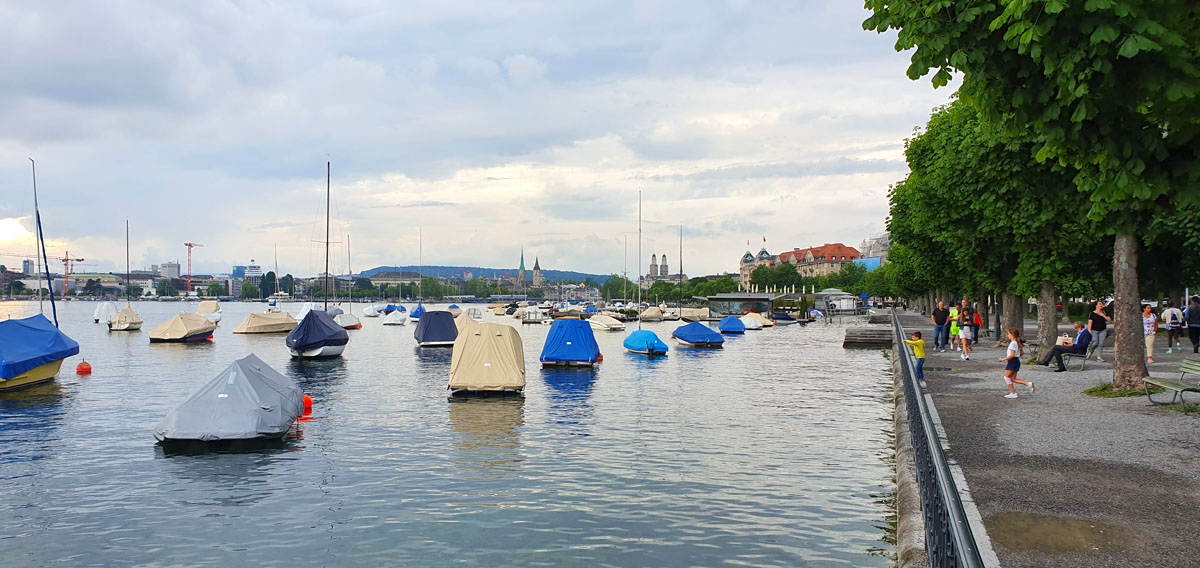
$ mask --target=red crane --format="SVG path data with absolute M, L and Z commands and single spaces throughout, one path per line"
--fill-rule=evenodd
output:
M 72 258 L 69 256 L 69 252 L 64 252 L 64 257 L 61 259 L 64 263 L 63 290 L 64 296 L 69 295 L 70 287 L 70 282 L 71 264 L 83 262 L 85 258 Z
M 188 248 L 188 264 L 187 287 L 188 296 L 192 291 L 192 284 L 191 280 L 192 272 L 192 249 L 195 247 L 202 247 L 205 245 L 188 242 L 183 245 Z

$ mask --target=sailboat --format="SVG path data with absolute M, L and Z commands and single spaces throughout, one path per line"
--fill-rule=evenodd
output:
M 43 313 L 23 319 L 11 319 L 0 321 L 0 391 L 5 391 L 52 380 L 58 373 L 64 359 L 79 353 L 79 344 L 58 329 L 57 313 L 46 254 L 36 190 L 36 166 L 34 160 L 30 158 L 32 168 L 36 231 L 35 235 L 39 280 L 42 275 L 42 263 L 46 268 L 45 276 L 54 320 L 52 324 Z M 38 290 L 40 312 L 43 308 L 40 284 Z
M 298 326 L 288 334 L 285 343 L 292 357 L 304 359 L 311 358 L 324 358 L 341 356 L 349 339 L 347 332 L 335 322 L 328 312 L 328 296 L 330 287 L 329 256 L 329 223 L 331 200 L 331 163 L 327 161 L 327 199 L 325 273 L 325 285 L 324 310 L 308 309 L 304 314 Z
M 349 307 L 342 313 L 335 315 L 334 319 L 336 323 L 345 329 L 362 329 L 362 323 L 357 317 L 353 315 L 353 274 L 350 265 L 350 259 L 349 234 L 347 234 L 347 270 L 351 277 L 352 282 L 349 293 Z
M 642 321 L 639 317 L 638 324 L 638 330 L 632 333 L 624 340 L 623 345 L 626 350 L 632 353 L 649 356 L 666 355 L 668 347 L 653 331 L 640 329 Z M 641 259 L 642 229 L 642 196 L 639 190 L 638 258 Z M 641 274 L 639 269 L 639 282 L 637 286 L 638 300 L 638 305 L 641 306 Z
M 126 226 L 127 271 L 126 278 L 127 307 L 110 318 L 107 322 L 110 331 L 133 331 L 140 330 L 144 321 L 132 310 L 131 303 L 131 284 L 130 280 L 131 274 L 129 256 L 129 222 L 127 219 Z

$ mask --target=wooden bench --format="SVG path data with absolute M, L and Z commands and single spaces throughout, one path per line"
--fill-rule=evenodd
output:
M 1146 386 L 1146 394 L 1152 404 L 1185 404 L 1184 392 L 1193 392 L 1200 393 L 1200 383 L 1187 383 L 1182 380 L 1188 375 L 1200 376 L 1200 358 L 1191 358 L 1182 360 L 1179 380 L 1166 379 L 1151 377 L 1142 378 L 1146 385 L 1155 385 L 1174 392 L 1170 402 L 1159 402 L 1154 400 L 1150 394 L 1148 386 Z

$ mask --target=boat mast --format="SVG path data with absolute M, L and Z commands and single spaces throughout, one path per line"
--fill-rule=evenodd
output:
M 680 319 L 682 322 L 682 300 L 683 288 L 682 284 L 683 282 L 682 253 L 683 231 L 683 225 L 681 222 L 680 227 L 680 235 L 679 258 L 679 299 L 678 306 Z
M 38 202 L 36 188 L 36 164 L 33 158 L 29 157 L 31 164 L 33 183 L 33 190 L 35 214 L 35 261 L 37 265 L 38 283 L 37 288 L 37 292 L 39 304 L 39 312 L 44 314 L 43 301 L 41 291 L 40 281 L 43 275 L 41 266 L 42 260 L 39 252 L 41 248 L 40 231 L 38 231 L 39 225 L 39 217 Z
M 623 293 L 622 300 L 626 303 L 628 299 L 627 294 L 628 272 L 627 262 L 628 250 L 628 236 L 626 232 L 624 236 L 624 267 L 623 276 L 625 281 L 623 283 Z
M 639 281 L 637 284 L 637 304 L 636 308 L 639 312 L 638 319 L 638 327 L 640 331 L 642 321 L 640 315 L 641 305 L 641 281 L 642 279 L 640 271 L 642 235 L 642 193 L 639 189 L 639 205 L 638 209 L 639 213 L 638 226 L 638 232 L 639 236 L 638 241 L 638 251 L 637 260 L 639 268 L 638 271 Z
M 325 283 L 324 306 L 325 311 L 328 311 L 329 280 L 329 259 L 330 217 L 331 195 L 331 162 L 327 160 L 327 207 L 325 253 Z
M 131 285 L 130 281 L 131 277 L 130 264 L 130 254 L 129 249 L 130 245 L 129 228 L 129 221 L 127 218 L 126 225 L 127 273 L 126 276 L 127 303 L 127 307 L 131 307 Z
M 352 297 L 354 287 L 353 283 L 354 281 L 350 258 L 350 234 L 347 234 L 347 270 L 351 280 L 351 284 L 349 292 L 349 303 L 352 309 L 353 299 L 353 295 Z
M 34 160 L 30 157 L 33 179 L 34 198 L 37 235 L 36 236 L 40 250 L 42 263 L 45 267 L 48 286 L 48 293 L 52 309 L 52 314 L 56 328 L 58 327 L 57 312 L 55 303 L 48 259 L 46 256 L 45 243 L 40 216 L 40 210 L 38 206 L 36 188 L 36 165 Z M 39 285 L 39 310 L 43 309 L 42 308 Z M 64 273 L 64 290 L 66 287 L 66 276 Z
M 422 293 L 423 275 L 423 227 L 419 227 L 419 258 L 418 281 L 417 297 L 419 304 Z
M 277 254 L 277 242 L 274 246 L 274 261 L 275 283 L 275 288 L 276 302 L 279 289 L 279 276 Z

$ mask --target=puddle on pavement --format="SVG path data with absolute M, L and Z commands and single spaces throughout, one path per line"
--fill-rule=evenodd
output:
M 997 546 L 1011 552 L 1035 552 L 1051 554 L 1103 550 L 1122 550 L 1134 542 L 1132 531 L 1122 526 L 1076 519 L 1017 513 L 1002 513 L 988 518 L 985 522 L 988 535 Z

